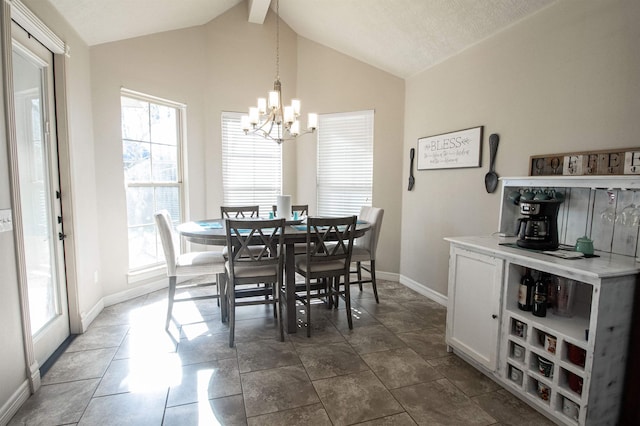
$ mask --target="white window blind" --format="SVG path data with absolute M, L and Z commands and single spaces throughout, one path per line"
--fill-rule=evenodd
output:
M 318 216 L 344 216 L 359 213 L 361 206 L 365 205 L 370 206 L 372 201 L 373 149 L 374 110 L 329 114 L 323 114 L 319 116 L 318 136 L 317 175 L 317 196 Z
M 243 114 L 232 112 L 222 112 L 222 157 L 224 204 L 229 206 L 252 205 L 260 205 L 260 216 L 266 216 L 276 202 L 277 196 L 281 194 L 282 180 L 282 154 L 281 145 L 256 135 L 245 135 L 241 127 L 240 119 Z

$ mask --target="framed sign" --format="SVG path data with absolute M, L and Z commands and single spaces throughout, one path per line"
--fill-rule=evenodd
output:
M 483 126 L 476 127 L 464 130 L 426 137 L 418 139 L 417 162 L 417 170 L 423 170 L 453 168 L 480 167 L 481 155 L 481 146 Z

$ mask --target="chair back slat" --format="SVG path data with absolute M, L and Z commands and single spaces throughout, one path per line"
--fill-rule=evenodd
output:
M 314 269 L 313 265 L 321 263 L 339 261 L 343 264 L 345 269 L 348 269 L 352 251 L 357 216 L 348 216 L 350 217 L 328 218 L 311 217 L 307 219 L 307 261 L 310 271 Z
M 235 219 L 244 218 L 259 218 L 259 205 L 250 205 L 248 206 L 221 206 L 220 209 L 221 214 L 221 218 L 237 218 Z
M 283 253 L 283 246 L 285 227 L 285 219 L 263 220 L 246 220 L 226 219 L 225 221 L 229 261 L 232 271 L 235 266 L 259 266 L 276 265 L 282 261 Z

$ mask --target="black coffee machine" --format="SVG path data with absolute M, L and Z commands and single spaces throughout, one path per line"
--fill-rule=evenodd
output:
M 559 207 L 563 200 L 553 199 L 547 200 L 520 200 L 520 212 L 524 217 L 518 218 L 518 226 L 516 234 L 518 236 L 517 245 L 524 248 L 539 250 L 555 250 L 559 247 L 558 234 L 557 219 Z

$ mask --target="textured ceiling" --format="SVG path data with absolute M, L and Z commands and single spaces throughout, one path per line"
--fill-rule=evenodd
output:
M 494 34 L 557 0 L 280 0 L 280 17 L 299 35 L 348 55 L 400 77 L 406 78 L 428 68 Z M 76 30 L 87 44 L 92 45 L 160 32 L 204 24 L 244 0 L 49 0 Z

